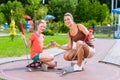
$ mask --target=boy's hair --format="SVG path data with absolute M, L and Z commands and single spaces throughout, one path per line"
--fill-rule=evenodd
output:
M 38 26 L 41 22 L 42 23 L 46 24 L 46 21 L 41 19 L 39 20 L 38 20 L 36 25 Z
M 74 19 L 71 13 L 68 12 L 63 15 L 65 16 L 70 16 L 74 22 Z

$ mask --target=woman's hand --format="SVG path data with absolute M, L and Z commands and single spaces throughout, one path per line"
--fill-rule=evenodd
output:
M 51 40 L 51 44 L 55 47 L 59 47 L 59 46 L 56 42 L 52 41 Z

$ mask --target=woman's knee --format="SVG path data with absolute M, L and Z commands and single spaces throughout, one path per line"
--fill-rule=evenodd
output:
M 68 61 L 71 61 L 72 59 L 72 58 L 76 52 L 75 50 L 71 50 L 67 52 L 64 54 L 64 59 Z
M 67 61 L 69 60 L 69 55 L 68 54 L 64 54 L 64 60 L 68 60 Z
M 83 41 L 77 41 L 76 43 L 76 47 L 78 47 L 83 44 Z
M 67 60 L 68 58 L 67 54 L 64 54 L 64 59 Z

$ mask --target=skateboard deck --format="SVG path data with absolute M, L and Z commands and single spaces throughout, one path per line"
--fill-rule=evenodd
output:
M 40 68 L 34 68 L 30 67 L 32 68 L 28 67 L 27 66 L 27 71 L 30 72 L 38 71 L 49 72 L 56 72 L 54 73 L 58 74 L 62 73 L 63 69 L 61 68 L 48 68 L 47 71 L 42 70 L 41 66 Z
M 33 62 L 27 65 L 26 68 L 27 66 L 27 71 L 31 72 L 34 71 L 42 71 L 46 72 L 51 71 L 59 71 L 61 69 L 59 68 L 47 67 L 47 65 L 42 62 L 38 62 L 34 61 L 36 62 L 33 61 Z M 57 62 L 55 62 L 56 64 L 57 66 Z
M 41 71 L 41 68 L 39 68 L 27 67 L 27 71 L 29 72 L 36 71 Z
M 28 71 L 31 72 L 32 71 L 36 71 L 41 70 L 42 62 L 33 61 L 32 63 L 31 63 L 26 66 Z

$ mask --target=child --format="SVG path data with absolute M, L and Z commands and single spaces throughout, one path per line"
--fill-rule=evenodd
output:
M 44 35 L 42 33 L 46 28 L 46 22 L 43 20 L 39 20 L 37 23 L 37 31 L 31 34 L 29 39 L 27 43 L 24 35 L 22 35 L 22 39 L 24 40 L 24 45 L 25 43 L 26 49 L 30 44 L 30 48 L 31 52 L 30 50 L 30 56 L 32 60 L 42 62 L 43 67 L 44 66 L 43 70 L 46 71 L 47 69 L 47 67 L 53 68 L 57 65 L 53 62 L 52 62 L 54 58 L 54 56 L 52 55 L 43 53 L 43 50 L 52 46 L 54 46 L 51 42 L 46 46 L 43 45 L 44 39 Z

